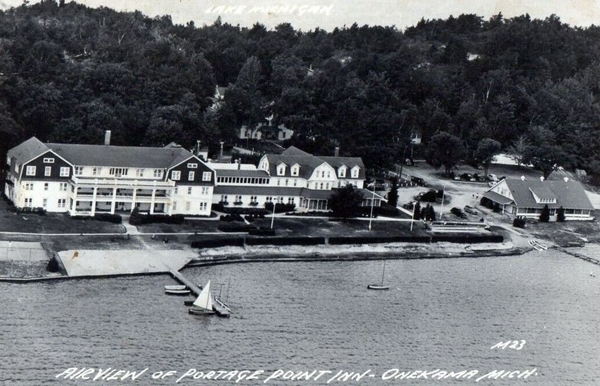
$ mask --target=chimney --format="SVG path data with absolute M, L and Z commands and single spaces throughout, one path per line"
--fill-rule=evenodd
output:
M 525 181 L 526 179 L 524 175 L 523 175 L 520 177 L 522 181 Z
M 567 182 L 569 181 L 569 178 L 568 177 L 564 177 L 564 181 Z
M 240 170 L 241 168 L 241 158 L 238 158 L 237 161 L 237 169 Z
M 339 156 L 339 152 L 340 148 L 339 146 L 336 146 L 334 152 L 334 156 L 337 157 Z
M 104 141 L 104 145 L 110 145 L 111 135 L 111 130 L 106 130 L 105 132 Z
M 540 178 L 540 182 L 541 180 L 543 182 L 545 179 L 542 175 Z
M 222 140 L 220 143 L 220 148 L 219 159 L 222 159 L 223 158 L 224 148 L 224 143 Z
M 196 140 L 196 148 L 195 155 L 199 156 L 198 155 L 200 154 L 201 146 L 201 142 L 200 140 Z

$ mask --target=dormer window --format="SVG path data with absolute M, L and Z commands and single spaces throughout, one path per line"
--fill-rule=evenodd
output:
M 285 175 L 286 164 L 279 164 L 277 168 L 277 175 L 281 176 Z
M 291 175 L 294 176 L 298 176 L 299 174 L 299 170 L 300 166 L 296 164 L 297 165 L 294 165 L 291 169 Z
M 359 172 L 360 168 L 357 166 L 355 166 L 351 171 L 351 177 L 354 178 L 359 178 Z
M 345 178 L 346 176 L 346 166 L 341 166 L 338 170 L 338 176 L 341 178 Z

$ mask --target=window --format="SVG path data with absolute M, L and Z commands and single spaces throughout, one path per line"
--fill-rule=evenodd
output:
M 175 211 L 177 208 L 177 203 L 178 202 L 174 201 L 172 207 L 173 210 Z
M 52 168 L 50 166 L 46 166 L 44 169 L 44 176 L 48 177 L 51 176 L 51 172 Z
M 23 185 L 23 189 L 26 190 L 33 190 L 33 183 L 27 183 Z
M 208 194 L 209 192 L 209 188 L 205 186 L 201 187 L 201 194 L 204 195 Z
M 242 201 L 242 196 L 240 195 L 236 195 L 235 202 L 241 203 Z
M 277 202 L 281 204 L 282 203 L 284 202 L 284 198 L 281 196 L 280 195 L 277 199 Z
M 153 174 L 154 178 L 162 178 L 162 169 L 154 169 Z
M 359 176 L 359 169 L 360 168 L 356 167 L 352 169 L 352 178 L 358 178 Z
M 289 182 L 289 181 L 287 178 L 285 181 L 285 186 L 288 186 Z
M 83 171 L 83 167 L 79 166 L 76 166 L 74 170 L 74 174 L 77 175 L 81 175 Z
M 291 175 L 294 176 L 298 176 L 299 174 L 299 167 L 298 165 L 294 165 L 291 170 Z
M 92 175 L 96 176 L 97 174 L 98 176 L 99 172 L 98 168 L 95 168 L 95 166 L 92 170 Z
M 58 208 L 64 208 L 66 205 L 66 199 L 58 199 Z
M 49 184 L 48 183 L 44 183 L 44 190 L 47 191 L 48 191 L 49 187 Z
M 174 189 L 174 194 L 178 194 L 178 188 L 177 185 Z
M 186 211 L 189 211 L 190 209 L 190 202 L 188 201 L 186 201 Z
M 109 174 L 112 175 L 116 176 L 114 177 L 119 177 L 128 175 L 128 169 L 126 168 L 110 168 L 109 170 Z
M 171 179 L 175 181 L 176 181 L 180 180 L 181 174 L 181 172 L 179 171 L 172 171 L 171 175 Z
M 67 183 L 60 183 L 60 191 L 67 191 L 68 185 Z
M 251 196 L 250 200 L 252 204 L 253 203 L 257 203 L 257 196 Z
M 46 208 L 47 206 L 47 200 L 45 197 L 43 200 L 43 208 Z
M 344 178 L 346 177 L 346 167 L 343 166 L 338 169 L 338 173 L 339 177 Z
M 294 204 L 294 199 L 293 197 L 289 197 L 288 200 L 288 204 Z
M 25 198 L 24 201 L 26 207 L 32 207 L 32 198 Z
M 228 196 L 226 195 L 221 195 L 221 202 L 228 202 Z
M 277 174 L 281 176 L 284 175 L 285 175 L 285 171 L 286 167 L 283 163 L 282 165 L 279 165 L 277 169 Z
M 193 171 L 189 171 L 188 176 L 188 181 L 194 181 L 195 176 L 195 172 Z
M 187 166 L 187 168 L 191 169 L 195 169 L 199 166 L 198 165 L 197 163 L 188 163 Z
M 137 169 L 136 172 L 136 176 L 139 177 L 143 177 L 144 175 L 144 169 Z
M 201 211 L 205 211 L 207 208 L 207 203 L 205 202 L 200 202 L 200 209 Z
M 60 170 L 60 177 L 68 177 L 69 175 L 69 167 L 61 167 Z
M 192 187 L 188 187 L 187 190 L 187 194 L 190 195 L 192 194 Z
M 27 166 L 26 169 L 26 175 L 29 176 L 35 176 L 36 174 L 36 166 Z
M 55 159 L 54 161 L 54 158 L 43 158 L 43 163 L 54 163 Z
M 202 181 L 211 181 L 212 179 L 212 172 L 203 172 L 202 177 Z
M 272 197 L 271 196 L 267 196 L 265 200 L 267 202 L 272 202 Z

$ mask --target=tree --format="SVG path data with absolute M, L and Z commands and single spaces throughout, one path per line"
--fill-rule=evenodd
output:
M 563 207 L 562 206 L 558 208 L 557 213 L 557 222 L 564 222 L 565 220 L 565 211 Z
M 436 214 L 434 209 L 433 206 L 429 205 L 428 204 L 429 209 L 428 210 L 428 220 L 431 221 L 435 221 L 436 219 Z
M 391 206 L 396 207 L 398 202 L 398 178 L 396 177 L 392 179 L 392 183 L 390 191 L 388 194 L 388 202 Z
M 550 211 L 548 205 L 545 205 L 542 210 L 539 217 L 539 221 L 542 222 L 549 222 L 550 215 Z
M 359 212 L 362 201 L 362 196 L 358 190 L 352 185 L 347 185 L 334 191 L 329 200 L 329 206 L 332 211 L 334 216 L 338 217 L 347 218 L 356 216 Z
M 485 177 L 488 173 L 489 167 L 495 155 L 499 153 L 501 149 L 501 144 L 497 141 L 493 139 L 489 138 L 483 138 L 479 143 L 475 152 L 474 157 L 484 168 Z
M 421 207 L 419 202 L 416 202 L 414 205 L 413 211 L 414 215 L 414 220 L 419 220 L 422 218 L 421 213 Z
M 548 178 L 551 173 L 559 166 L 567 166 L 570 162 L 570 157 L 565 151 L 563 147 L 556 142 L 556 136 L 553 131 L 541 126 L 531 128 L 528 137 L 528 145 L 523 158 L 523 162 L 531 163 L 533 166 L 542 171 L 544 178 Z
M 428 163 L 437 168 L 444 166 L 444 174 L 448 176 L 453 168 L 462 160 L 465 154 L 464 146 L 460 138 L 446 132 L 442 131 L 432 136 L 427 146 L 426 154 Z

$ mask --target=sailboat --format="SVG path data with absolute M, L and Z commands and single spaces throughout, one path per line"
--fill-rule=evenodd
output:
M 385 271 L 386 260 L 384 258 L 383 263 L 383 267 L 382 272 L 381 283 L 379 284 L 370 284 L 366 287 L 369 289 L 374 290 L 389 290 L 389 286 L 384 285 L 384 281 Z
M 199 315 L 210 315 L 215 314 L 213 307 L 213 300 L 212 295 L 210 289 L 210 279 L 204 288 L 203 288 L 198 297 L 191 306 L 188 311 L 190 314 Z

